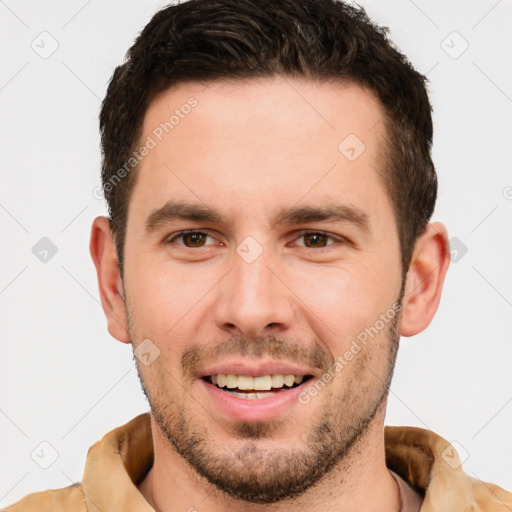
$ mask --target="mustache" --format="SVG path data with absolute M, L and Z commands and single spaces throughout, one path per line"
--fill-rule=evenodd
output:
M 312 344 L 297 340 L 288 340 L 272 335 L 255 339 L 250 339 L 242 335 L 235 335 L 221 342 L 210 345 L 201 345 L 195 344 L 186 349 L 181 358 L 180 367 L 185 378 L 193 380 L 199 369 L 208 362 L 215 361 L 227 356 L 239 355 L 245 357 L 260 359 L 266 357 L 278 360 L 283 359 L 298 364 L 304 364 L 317 368 L 325 372 L 335 363 L 334 357 L 318 342 Z

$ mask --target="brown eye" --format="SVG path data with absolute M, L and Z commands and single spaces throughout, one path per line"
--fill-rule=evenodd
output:
M 204 232 L 196 231 L 188 231 L 179 233 L 171 239 L 170 238 L 169 243 L 175 243 L 182 246 L 190 248 L 199 248 L 208 245 L 206 242 L 208 238 L 211 238 L 211 236 Z
M 334 235 L 321 231 L 309 231 L 303 230 L 296 233 L 294 238 L 293 245 L 309 249 L 328 249 L 332 246 L 334 248 L 351 243 L 346 238 L 340 235 Z
M 185 245 L 191 247 L 198 247 L 203 245 L 205 240 L 205 235 L 206 234 L 197 232 L 195 233 L 187 233 L 183 235 L 183 240 Z
M 307 233 L 303 235 L 304 242 L 306 247 L 314 248 L 317 247 L 325 247 L 327 244 L 328 238 L 332 238 L 327 235 L 322 233 Z

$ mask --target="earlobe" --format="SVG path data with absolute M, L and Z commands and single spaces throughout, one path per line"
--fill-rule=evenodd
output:
M 412 336 L 424 330 L 431 322 L 437 310 L 440 300 L 445 277 L 450 261 L 450 255 L 447 231 L 443 224 L 437 222 L 429 224 L 424 232 L 417 241 L 406 280 L 400 330 L 401 336 Z
M 97 217 L 94 221 L 91 229 L 90 252 L 96 269 L 101 302 L 107 320 L 108 330 L 113 337 L 124 343 L 129 343 L 131 340 L 129 335 L 124 301 L 125 297 L 115 245 L 110 228 L 109 219 L 105 217 Z

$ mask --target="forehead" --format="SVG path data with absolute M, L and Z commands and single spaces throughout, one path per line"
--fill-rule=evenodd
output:
M 375 187 L 382 196 L 385 191 L 379 175 L 382 165 L 383 112 L 375 96 L 354 83 L 318 83 L 282 77 L 240 81 L 218 81 L 206 85 L 194 82 L 180 84 L 164 91 L 153 100 L 145 115 L 140 143 L 153 146 L 141 161 L 137 170 L 139 174 L 132 197 L 153 208 L 168 201 L 170 193 L 174 198 L 206 203 L 250 215 L 257 211 L 275 211 L 276 203 L 298 203 L 304 196 L 312 200 L 316 197 L 341 195 L 349 203 L 355 199 L 349 191 L 355 187 L 360 195 Z

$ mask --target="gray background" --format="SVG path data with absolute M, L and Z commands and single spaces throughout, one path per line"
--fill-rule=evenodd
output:
M 0 506 L 12 503 L 29 492 L 66 486 L 81 479 L 88 447 L 108 431 L 148 409 L 139 386 L 130 347 L 110 338 L 99 300 L 94 269 L 88 253 L 89 228 L 94 217 L 106 212 L 97 196 L 100 162 L 97 114 L 111 73 L 144 25 L 165 2 L 64 1 L 40 2 L 0 0 L 0 115 L 2 119 L 0 213 L 3 244 L 0 252 L 1 364 L 0 451 Z M 512 124 L 512 80 L 510 72 L 512 1 L 456 1 L 401 0 L 361 2 L 376 21 L 391 28 L 392 37 L 418 69 L 429 76 L 435 123 L 434 155 L 441 188 L 434 220 L 446 222 L 455 251 L 438 314 L 425 334 L 402 339 L 386 423 L 418 426 L 434 430 L 455 445 L 464 460 L 463 468 L 471 475 L 512 490 L 512 386 L 510 329 L 512 320 L 511 222 L 512 196 L 511 156 Z

